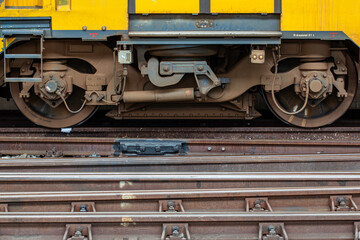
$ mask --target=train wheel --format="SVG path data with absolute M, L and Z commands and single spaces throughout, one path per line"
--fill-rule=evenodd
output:
M 282 121 L 290 125 L 306 128 L 315 128 L 328 125 L 339 119 L 349 108 L 354 99 L 357 88 L 357 75 L 355 65 L 351 58 L 347 55 L 346 57 L 348 72 L 346 80 L 345 88 L 348 94 L 347 98 L 337 98 L 337 91 L 333 91 L 333 93 L 313 108 L 309 103 L 303 111 L 295 115 L 287 114 L 280 110 L 274 101 L 271 92 L 265 92 L 263 89 L 263 95 L 268 106 L 273 113 Z M 304 100 L 299 97 L 294 91 L 294 87 L 290 86 L 280 91 L 275 94 L 278 103 L 286 112 L 292 112 L 301 108 L 304 104 Z
M 85 105 L 83 109 L 77 113 L 70 113 L 66 107 L 64 103 L 61 104 L 55 108 L 51 107 L 38 96 L 30 92 L 30 98 L 24 98 L 20 97 L 22 83 L 10 83 L 10 90 L 13 98 L 17 106 L 22 113 L 30 120 L 36 124 L 42 126 L 50 128 L 61 128 L 68 127 L 80 124 L 85 121 L 96 111 L 97 107 Z M 66 99 L 69 109 L 80 109 L 84 101 L 84 90 L 78 87 L 74 86 L 73 93 Z

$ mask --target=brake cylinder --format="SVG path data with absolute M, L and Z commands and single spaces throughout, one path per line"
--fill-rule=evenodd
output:
M 194 95 L 194 89 L 192 88 L 182 88 L 180 89 L 172 89 L 140 91 L 126 91 L 124 92 L 123 101 L 126 103 L 149 102 L 171 102 L 190 101 L 194 100 L 195 96 Z

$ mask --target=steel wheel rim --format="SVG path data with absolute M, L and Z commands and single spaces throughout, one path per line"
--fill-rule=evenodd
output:
M 81 124 L 94 114 L 97 108 L 96 106 L 85 106 L 83 110 L 76 114 L 72 114 L 66 110 L 63 102 L 61 105 L 54 109 L 49 106 L 37 96 L 35 94 L 31 94 L 29 101 L 27 102 L 19 96 L 20 92 L 20 83 L 9 83 L 10 91 L 12 95 L 13 99 L 16 104 L 18 108 L 29 120 L 38 125 L 50 128 L 60 128 L 69 127 Z M 81 96 L 81 91 L 78 90 L 81 88 L 74 87 L 74 93 L 68 98 L 70 107 L 76 110 L 80 107 L 83 101 L 79 96 Z M 78 104 L 74 104 L 78 97 Z
M 314 108 L 307 106 L 305 110 L 301 113 L 296 115 L 289 115 L 284 113 L 277 108 L 272 98 L 271 93 L 263 91 L 264 98 L 270 110 L 281 120 L 287 124 L 294 126 L 306 128 L 315 128 L 325 126 L 333 123 L 346 113 L 351 105 L 355 97 L 357 89 L 357 78 L 356 69 L 354 63 L 348 54 L 346 56 L 348 70 L 347 83 L 347 87 L 348 97 L 344 98 L 341 102 L 337 101 L 336 91 L 316 107 Z M 295 110 L 288 107 L 293 105 L 297 100 L 299 108 L 304 102 L 293 92 L 293 86 L 291 86 L 277 93 L 276 96 L 281 106 L 288 111 L 293 111 Z M 315 112 L 325 114 L 314 117 Z M 290 94 L 291 91 L 294 94 Z

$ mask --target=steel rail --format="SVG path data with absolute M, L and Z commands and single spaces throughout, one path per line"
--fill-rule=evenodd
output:
M 312 141 L 306 140 L 287 140 L 281 139 L 277 140 L 255 139 L 257 140 L 241 139 L 234 140 L 228 139 L 182 139 L 189 146 L 188 154 L 207 154 L 228 155 L 241 153 L 250 154 L 312 154 L 321 152 L 326 153 L 360 153 L 360 140 L 333 140 L 329 141 L 317 140 Z M 36 155 L 44 155 L 48 150 L 56 149 L 61 152 L 63 156 L 74 156 L 81 155 L 88 156 L 94 153 L 103 156 L 112 156 L 116 153 L 119 139 L 117 138 L 71 137 L 12 137 L 0 136 L 0 148 L 3 155 L 20 155 L 25 153 Z
M 23 213 L 16 213 L 6 212 L 4 213 L 0 213 L 0 223 L 58 223 L 129 223 L 133 222 L 140 223 L 161 223 L 198 222 L 274 222 L 278 221 L 285 222 L 293 221 L 297 222 L 318 221 L 359 221 L 360 217 L 360 212 L 318 212 L 314 213 L 306 212 L 271 212 L 261 213 L 257 212 L 249 213 L 239 213 L 233 212 L 229 213 L 219 212 L 214 213 L 200 212 L 193 212 L 189 213 L 185 212 L 170 213 L 156 212 L 144 212 L 140 213 L 132 212 L 116 212 L 108 213 L 104 212 L 70 213 L 45 213 L 41 212 Z
M 31 173 L 16 172 L 12 173 L 0 173 L 0 182 L 14 182 L 18 181 L 23 182 L 30 182 L 34 181 L 39 182 L 47 182 L 62 181 L 66 182 L 107 181 L 171 181 L 175 182 L 184 181 L 360 181 L 360 172 L 278 172 L 244 172 L 240 173 L 228 172 L 210 172 L 188 173 L 181 173 L 175 172 L 170 174 L 166 172 L 154 173 L 145 172 L 125 173 L 109 173 L 105 172 L 87 173 L 80 172 L 75 174 L 71 173 Z
M 302 129 L 284 126 L 285 127 L 188 127 L 184 128 L 174 127 L 99 127 L 95 128 L 89 127 L 80 127 L 72 128 L 70 134 L 62 133 L 61 130 L 57 129 L 35 128 L 37 127 L 26 128 L 20 127 L 19 128 L 9 127 L 5 128 L 0 126 L 0 132 L 2 136 L 10 135 L 19 136 L 19 135 L 26 136 L 31 136 L 58 135 L 66 136 L 69 135 L 85 135 L 90 136 L 96 134 L 103 135 L 102 136 L 110 134 L 125 134 L 125 136 L 131 135 L 153 134 L 157 135 L 163 133 L 172 138 L 174 133 L 180 133 L 186 136 L 190 134 L 198 134 L 223 133 L 220 138 L 228 138 L 225 136 L 234 136 L 234 134 L 240 134 L 267 133 L 275 135 L 278 133 L 296 134 L 297 135 L 306 133 L 315 134 L 327 134 L 327 133 L 340 135 L 345 134 L 360 133 L 360 127 L 326 127 L 314 129 Z M 355 125 L 358 125 L 357 121 Z
M 243 139 L 239 140 L 221 139 L 184 139 L 189 144 L 199 145 L 206 144 L 214 144 L 237 145 L 241 144 L 248 145 L 286 145 L 293 146 L 297 145 L 312 146 L 321 146 L 325 145 L 336 146 L 340 147 L 343 146 L 360 146 L 360 141 L 304 141 L 296 140 L 292 141 L 286 140 L 251 140 Z M 30 137 L 26 138 L 22 137 L 0 137 L 0 143 L 6 142 L 19 144 L 23 142 L 32 143 L 55 143 L 70 144 L 74 143 L 91 144 L 91 143 L 98 144 L 114 144 L 114 140 L 120 140 L 116 138 L 98 138 L 76 137 Z
M 262 144 L 267 145 L 287 145 L 292 146 L 296 145 L 313 146 L 321 146 L 325 145 L 338 146 L 360 146 L 360 141 L 304 141 L 296 140 L 292 141 L 286 140 L 260 140 L 262 139 L 257 140 L 239 139 L 241 140 L 219 139 L 184 139 L 187 143 L 196 145 L 203 144 L 214 144 L 237 145 L 241 144 L 250 145 Z M 120 140 L 116 138 L 99 138 L 77 137 L 30 137 L 26 138 L 22 137 L 6 137 L 0 136 L 0 143 L 15 143 L 19 144 L 23 142 L 30 143 L 56 143 L 69 144 L 73 143 L 92 144 L 90 143 L 99 144 L 114 144 L 114 140 Z
M 270 155 L 238 156 L 176 156 L 168 157 L 170 156 L 154 157 L 139 157 L 135 158 L 131 157 L 109 158 L 34 158 L 25 160 L 21 159 L 0 159 L 0 167 L 4 168 L 7 167 L 20 167 L 24 168 L 29 167 L 52 167 L 75 166 L 114 166 L 118 165 L 122 166 L 129 165 L 181 165 L 204 164 L 235 164 L 242 163 L 240 164 L 251 163 L 288 163 L 311 162 L 343 162 L 360 161 L 360 154 L 314 154 L 310 155 Z
M 246 189 L 242 188 L 197 190 L 199 189 L 169 190 L 145 190 L 123 191 L 85 191 L 71 192 L 67 191 L 51 192 L 3 192 L 0 196 L 0 203 L 31 202 L 52 202 L 75 201 L 109 200 L 150 200 L 173 199 L 186 199 L 197 198 L 195 199 L 209 198 L 258 197 L 264 196 L 269 197 L 300 196 L 342 195 L 360 194 L 360 187 L 299 187 L 297 188 L 254 188 Z

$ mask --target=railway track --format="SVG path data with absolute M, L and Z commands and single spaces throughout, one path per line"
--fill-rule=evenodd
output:
M 0 161 L 0 240 L 44 240 L 52 239 L 75 240 L 141 240 L 149 239 L 174 240 L 206 239 L 215 240 L 253 239 L 268 240 L 301 239 L 359 239 L 360 223 L 360 154 L 359 127 L 339 127 L 309 130 L 266 128 L 166 128 L 101 128 L 93 130 L 86 128 L 75 128 L 66 133 L 60 131 L 36 128 L 16 129 L 0 129 L 0 151 L 3 156 Z M 35 158 L 19 159 L 11 156 L 30 153 Z
M 217 172 L 189 173 L 149 173 L 139 172 L 127 173 L 83 172 L 79 173 L 33 172 L 0 173 L 0 239 L 7 239 L 124 239 L 272 239 L 355 239 L 359 231 L 360 177 L 359 172 L 341 172 L 272 172 L 235 173 Z
M 25 154 L 47 156 L 102 156 L 107 157 L 123 155 L 151 155 L 155 154 L 162 155 L 168 154 L 209 155 L 227 155 L 282 154 L 349 153 L 360 153 L 360 127 L 340 127 L 308 130 L 289 128 L 212 128 L 206 127 L 204 128 L 77 128 L 72 129 L 65 133 L 64 130 L 53 130 L 38 128 L 0 128 L 0 154 L 5 155 L 20 155 Z

